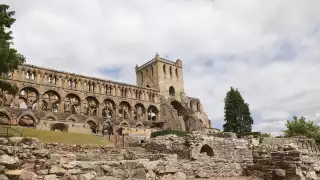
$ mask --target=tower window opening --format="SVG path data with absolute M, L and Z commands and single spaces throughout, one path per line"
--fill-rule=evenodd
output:
M 175 96 L 175 90 L 173 86 L 170 86 L 169 89 L 169 95 L 171 96 Z

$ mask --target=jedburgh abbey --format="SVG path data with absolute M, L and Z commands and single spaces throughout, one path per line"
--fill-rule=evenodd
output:
M 211 122 L 208 118 L 207 114 L 203 111 L 202 105 L 199 99 L 187 96 L 184 91 L 183 64 L 181 59 L 174 61 L 167 60 L 156 54 L 155 58 L 140 66 L 136 66 L 136 85 L 127 84 L 109 80 L 90 77 L 62 71 L 25 64 L 21 66 L 13 72 L 8 74 L 8 81 L 16 85 L 19 89 L 18 95 L 10 94 L 5 91 L 1 91 L 0 98 L 0 124 L 39 128 L 39 129 L 86 133 L 96 133 L 101 132 L 102 127 L 105 122 L 109 122 L 114 129 L 122 127 L 160 130 L 161 129 L 168 129 L 184 131 L 198 130 L 202 128 L 211 128 Z

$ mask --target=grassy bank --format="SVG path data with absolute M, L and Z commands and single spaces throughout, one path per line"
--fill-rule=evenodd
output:
M 85 134 L 69 132 L 51 131 L 35 129 L 36 128 L 34 128 L 13 127 L 8 129 L 11 136 L 20 136 L 19 132 L 21 132 L 23 137 L 34 137 L 38 138 L 41 142 L 51 143 L 55 142 L 60 143 L 69 144 L 88 145 L 86 144 L 98 145 L 105 146 L 103 145 L 108 145 L 111 143 L 108 143 L 107 139 L 96 136 L 89 134 Z M 6 133 L 6 129 L 2 126 L 0 126 L 0 135 L 2 136 Z

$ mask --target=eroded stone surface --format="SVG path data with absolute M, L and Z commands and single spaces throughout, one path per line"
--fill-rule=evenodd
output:
M 101 149 L 104 147 L 85 146 L 79 147 L 71 145 L 47 144 L 41 144 L 36 140 L 19 138 L 11 140 L 0 140 L 8 143 L 0 147 L 5 153 L 0 156 L 1 158 L 0 172 L 5 172 L 5 176 L 0 176 L 0 180 L 8 178 L 13 179 L 20 179 L 71 180 L 137 179 L 174 179 L 179 180 L 199 178 L 228 177 L 239 177 L 243 175 L 247 175 L 261 177 L 265 179 L 318 179 L 320 168 L 320 158 L 318 154 L 319 150 L 312 140 L 304 139 L 283 139 L 283 141 L 276 139 L 262 139 L 259 144 L 249 144 L 253 139 L 231 139 L 234 137 L 230 133 L 221 135 L 209 134 L 205 135 L 195 132 L 193 136 L 190 135 L 185 138 L 180 138 L 173 136 L 168 136 L 152 139 L 146 142 L 146 151 L 135 151 L 129 148 L 124 150 L 116 149 Z M 201 153 L 201 150 L 204 145 L 208 145 L 212 149 L 213 155 L 208 151 Z M 150 149 L 148 148 L 162 146 L 165 153 Z M 184 152 L 190 155 L 185 157 Z M 12 156 L 13 151 L 17 156 Z M 43 149 L 35 148 L 42 146 Z M 176 153 L 170 148 L 177 150 Z

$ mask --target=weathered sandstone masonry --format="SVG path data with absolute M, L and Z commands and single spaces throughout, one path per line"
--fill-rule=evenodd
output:
M 72 132 L 93 133 L 99 133 L 103 130 L 103 125 L 107 123 L 115 129 L 123 127 L 150 129 L 172 129 L 186 131 L 212 127 L 208 117 L 204 111 L 199 99 L 187 96 L 184 92 L 184 84 L 182 70 L 182 62 L 180 59 L 175 62 L 164 59 L 157 55 L 152 60 L 136 68 L 137 85 L 133 85 L 99 78 L 92 77 L 46 68 L 25 64 L 21 66 L 16 70 L 8 74 L 8 81 L 18 87 L 18 94 L 14 95 L 0 89 L 0 124 L 8 124 L 29 127 L 34 127 L 47 130 L 56 130 Z
M 198 131 L 183 138 L 170 135 L 149 139 L 140 147 L 129 147 L 125 149 L 118 149 L 111 147 L 83 146 L 55 144 L 43 144 L 36 139 L 15 137 L 7 139 L 0 138 L 0 180 L 15 179 L 43 179 L 47 180 L 56 179 L 106 180 L 115 179 L 178 179 L 176 180 L 216 177 L 237 177 L 244 176 L 267 179 L 284 180 L 314 180 L 319 179 L 320 171 L 320 163 L 319 148 L 313 140 L 302 138 L 266 138 L 254 139 L 250 137 L 243 139 L 236 138 L 233 133 L 213 133 L 205 135 Z

